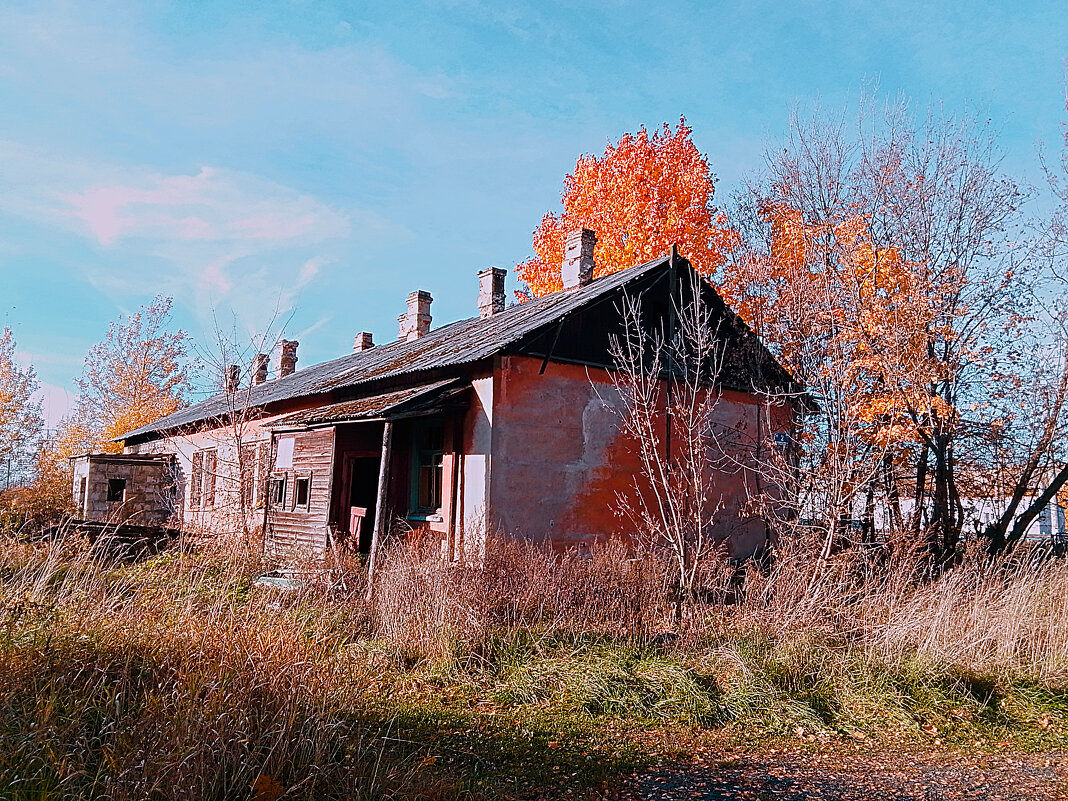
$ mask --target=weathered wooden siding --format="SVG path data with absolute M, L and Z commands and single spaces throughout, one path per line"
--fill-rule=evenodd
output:
M 328 540 L 334 461 L 334 447 L 335 429 L 331 427 L 309 431 L 277 435 L 275 443 L 276 454 L 280 440 L 293 437 L 292 468 L 281 468 L 276 463 L 271 477 L 286 477 L 284 502 L 280 506 L 272 500 L 268 513 L 268 547 L 274 553 L 282 555 L 299 550 L 321 551 L 327 547 Z M 305 508 L 296 504 L 297 481 L 302 478 L 310 478 L 309 504 Z

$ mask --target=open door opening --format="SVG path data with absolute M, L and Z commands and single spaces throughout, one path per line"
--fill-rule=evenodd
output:
M 349 533 L 359 552 L 365 554 L 370 552 L 374 524 L 379 472 L 380 456 L 371 457 L 351 457 L 349 473 L 348 501 L 345 511 L 345 516 L 349 526 Z M 357 536 L 356 527 L 360 530 Z M 363 515 L 358 513 L 363 509 Z

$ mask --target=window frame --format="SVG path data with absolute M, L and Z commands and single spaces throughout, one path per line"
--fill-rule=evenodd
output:
M 191 461 L 190 481 L 189 488 L 189 508 L 194 509 L 200 508 L 203 482 L 203 473 L 204 451 L 200 450 L 193 453 Z
M 311 511 L 312 487 L 313 475 L 311 471 L 304 473 L 298 473 L 294 472 L 291 510 L 297 512 L 302 512 L 307 513 Z M 300 502 L 300 491 L 302 483 L 306 483 L 305 491 L 306 495 L 303 503 Z
M 215 507 L 216 485 L 216 474 L 218 462 L 218 448 L 204 448 L 195 451 L 192 456 L 191 463 L 191 472 L 189 486 L 189 509 L 210 509 Z
M 268 479 L 267 505 L 269 509 L 286 509 L 286 502 L 288 491 L 288 473 L 283 472 L 281 473 L 272 473 Z M 280 493 L 275 490 L 280 487 Z
M 411 432 L 410 465 L 409 508 L 407 518 L 410 520 L 429 521 L 441 515 L 444 503 L 444 463 L 446 435 L 445 421 L 439 417 L 413 421 Z M 420 503 L 422 492 L 421 481 L 424 467 L 430 467 L 436 477 L 435 486 L 429 489 L 436 495 L 437 506 L 433 508 Z M 440 431 L 440 442 L 437 448 L 422 447 L 420 440 L 425 433 L 436 428 Z
M 108 486 L 106 500 L 107 503 L 125 503 L 127 490 L 128 480 L 124 477 L 107 478 Z M 119 489 L 118 497 L 116 497 L 116 487 L 120 488 Z

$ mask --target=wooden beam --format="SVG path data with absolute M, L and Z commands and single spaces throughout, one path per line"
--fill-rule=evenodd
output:
M 388 493 L 389 466 L 391 453 L 393 424 L 391 420 L 385 420 L 383 427 L 383 432 L 374 526 L 368 564 L 368 585 L 366 599 L 369 603 L 372 599 L 374 586 L 376 565 L 380 544 L 385 536 L 385 530 L 387 523 L 387 512 L 386 508 Z

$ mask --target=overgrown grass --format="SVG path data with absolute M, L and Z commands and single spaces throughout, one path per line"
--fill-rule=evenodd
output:
M 963 568 L 934 583 L 918 581 L 904 566 L 881 566 L 878 577 L 858 573 L 857 564 L 790 565 L 749 578 L 747 596 L 733 606 L 695 609 L 682 629 L 673 632 L 666 569 L 654 559 L 636 560 L 616 546 L 602 548 L 586 561 L 516 543 L 497 543 L 481 567 L 442 565 L 433 553 L 398 547 L 385 554 L 373 605 L 367 605 L 360 566 L 335 563 L 296 594 L 258 586 L 252 580 L 269 566 L 253 553 L 175 548 L 140 563 L 122 563 L 93 554 L 84 543 L 9 544 L 0 553 L 0 797 L 144 799 L 315 798 L 519 798 L 607 785 L 623 772 L 686 750 L 697 740 L 781 738 L 848 743 L 893 741 L 949 747 L 1039 749 L 1068 745 L 1068 567 L 1060 562 L 995 569 Z

